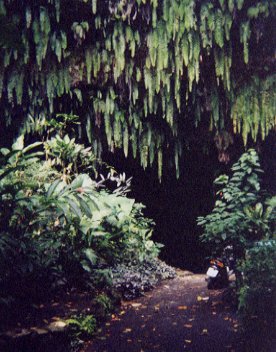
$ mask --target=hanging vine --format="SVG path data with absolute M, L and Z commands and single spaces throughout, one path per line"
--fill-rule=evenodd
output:
M 245 145 L 250 134 L 255 141 L 258 137 L 265 138 L 271 129 L 275 128 L 275 77 L 272 73 L 274 50 L 270 44 L 270 31 L 275 19 L 275 5 L 270 1 L 221 0 L 217 1 L 175 0 L 78 0 L 69 3 L 64 0 L 28 0 L 21 2 L 14 0 L 0 0 L 0 28 L 5 35 L 1 40 L 0 67 L 0 111 L 7 125 L 22 116 L 27 131 L 29 121 L 44 119 L 57 112 L 78 113 L 83 117 L 83 125 L 95 152 L 100 155 L 104 147 L 103 134 L 110 151 L 122 148 L 126 157 L 131 152 L 134 157 L 139 157 L 142 167 L 152 166 L 156 162 L 160 179 L 164 161 L 164 149 L 169 149 L 175 162 L 176 174 L 179 175 L 179 161 L 185 140 L 185 129 L 188 125 L 201 126 L 209 125 L 211 130 L 221 131 L 232 121 L 230 129 L 242 135 Z

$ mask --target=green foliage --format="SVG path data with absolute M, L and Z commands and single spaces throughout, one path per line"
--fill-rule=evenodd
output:
M 163 167 L 167 162 L 163 156 L 166 151 L 175 162 L 176 174 L 179 175 L 178 160 L 186 138 L 185 131 L 202 124 L 210 123 L 211 129 L 218 131 L 227 126 L 236 133 L 242 133 L 245 145 L 249 134 L 255 139 L 264 138 L 275 126 L 275 76 L 273 72 L 273 49 L 270 44 L 271 29 L 275 20 L 275 6 L 269 1 L 230 1 L 222 4 L 208 0 L 203 2 L 175 0 L 145 1 L 110 1 L 107 6 L 99 6 L 99 2 L 80 0 L 73 2 L 69 12 L 66 0 L 27 1 L 21 4 L 14 0 L 0 0 L 0 25 L 4 34 L 1 41 L 2 53 L 0 57 L 0 92 L 2 96 L 0 110 L 7 124 L 18 122 L 19 117 L 23 116 L 27 131 L 30 119 L 44 120 L 55 111 L 64 111 L 82 116 L 81 130 L 88 135 L 95 157 L 100 157 L 106 139 L 109 150 L 121 147 L 127 157 L 131 143 L 133 156 L 139 156 L 142 167 L 155 166 L 161 179 Z M 147 138 L 149 130 L 151 138 Z
M 243 285 L 239 291 L 239 308 L 242 314 L 245 326 L 248 329 L 264 327 L 264 323 L 270 326 L 274 324 L 275 318 L 275 306 L 276 284 L 276 240 L 264 240 L 256 243 L 246 254 L 246 259 L 242 265 L 241 269 L 244 276 Z
M 33 157 L 26 160 L 18 160 L 16 168 L 12 171 L 8 167 L 9 175 L 1 179 L 0 187 L 1 205 L 0 209 L 1 257 L 1 272 L 0 276 L 3 292 L 10 290 L 13 282 L 17 282 L 20 290 L 13 292 L 14 298 L 18 295 L 23 296 L 30 290 L 38 291 L 38 296 L 42 290 L 37 290 L 36 283 L 39 287 L 39 282 L 45 280 L 43 287 L 47 290 L 58 285 L 70 284 L 71 279 L 80 272 L 79 263 L 82 252 L 82 246 L 88 246 L 87 240 L 81 236 L 80 227 L 81 218 L 85 216 L 91 216 L 90 206 L 94 203 L 94 195 L 95 191 L 92 180 L 86 175 L 79 175 L 68 185 L 59 179 L 51 182 L 51 177 L 60 177 L 57 173 L 46 170 L 46 177 L 41 179 L 41 175 L 36 173 L 46 167 Z M 2 175 L 6 173 L 7 168 L 4 164 Z M 76 272 L 70 272 L 70 267 L 75 267 Z M 25 171 L 17 171 L 19 165 Z M 30 287 L 30 281 L 34 281 L 34 285 Z M 78 192 L 81 187 L 82 193 Z
M 242 133 L 243 140 L 245 145 L 247 144 L 247 140 L 249 135 L 253 137 L 255 142 L 260 134 L 264 140 L 264 138 L 275 124 L 275 111 L 273 105 L 273 101 L 275 101 L 275 76 L 270 76 L 265 79 L 260 79 L 256 76 L 253 76 L 249 84 L 243 86 L 239 89 L 237 98 L 232 108 L 233 126 L 235 132 Z
M 132 201 L 131 211 L 125 213 L 121 211 L 117 212 L 113 212 L 106 216 L 104 221 L 99 229 L 105 232 L 105 237 L 110 239 L 110 244 L 112 247 L 112 255 L 107 257 L 109 251 L 105 251 L 107 261 L 113 264 L 119 261 L 130 262 L 134 260 L 141 262 L 147 259 L 152 259 L 157 257 L 160 251 L 161 245 L 152 241 L 151 239 L 154 223 L 149 219 L 145 218 L 142 214 L 142 210 L 144 207 L 140 204 L 135 204 Z M 124 252 L 124 256 L 121 256 L 122 249 Z
M 261 190 L 259 177 L 262 172 L 257 153 L 252 149 L 242 155 L 237 163 L 233 165 L 232 170 L 233 173 L 231 177 L 224 175 L 218 177 L 215 181 L 215 185 L 222 187 L 217 191 L 218 198 L 215 203 L 212 213 L 204 217 L 198 217 L 198 225 L 203 226 L 204 232 L 202 236 L 202 241 L 211 244 L 215 253 L 221 254 L 226 246 L 232 246 L 234 256 L 237 261 L 243 260 L 246 252 L 246 248 L 250 247 L 253 243 L 264 238 L 270 238 L 273 234 L 273 228 L 275 220 L 275 212 L 273 208 L 273 198 L 265 201 Z
M 273 324 L 275 318 L 274 314 L 276 287 L 275 265 L 276 261 L 276 244 L 275 240 L 276 208 L 275 196 L 271 197 L 261 190 L 259 177 L 262 171 L 256 151 L 252 149 L 240 157 L 239 161 L 233 165 L 231 177 L 223 175 L 216 179 L 215 184 L 221 188 L 217 193 L 219 197 L 211 214 L 198 218 L 198 224 L 203 226 L 204 232 L 201 239 L 212 246 L 215 255 L 221 255 L 224 248 L 228 246 L 232 248 L 236 266 L 237 291 L 239 302 L 239 309 L 242 315 L 245 328 L 252 332 L 258 330 L 266 324 Z
M 112 284 L 111 267 L 117 263 L 128 260 L 140 261 L 153 259 L 158 255 L 160 246 L 151 241 L 153 222 L 142 215 L 142 206 L 124 195 L 129 191 L 130 180 L 124 174 L 118 176 L 112 170 L 106 179 L 117 184 L 112 193 L 105 185 L 104 176 L 98 183 L 86 173 L 77 173 L 81 170 L 90 171 L 90 160 L 94 159 L 90 149 L 78 144 L 66 134 L 63 138 L 58 135 L 42 143 L 37 142 L 25 147 L 23 138 L 19 138 L 10 150 L 1 148 L 0 169 L 0 297 L 2 303 L 9 303 L 10 299 L 23 300 L 28 296 L 34 299 L 41 299 L 47 290 L 48 294 L 53 290 L 70 287 L 74 285 L 95 289 L 103 289 Z M 43 154 L 41 150 L 43 146 L 48 151 L 46 160 L 42 159 Z M 105 311 L 109 309 L 108 301 L 103 302 Z M 14 282 L 18 284 L 14 289 Z
M 47 157 L 50 158 L 51 165 L 58 168 L 60 166 L 63 173 L 69 177 L 74 173 L 84 172 L 97 173 L 95 168 L 97 160 L 91 151 L 91 147 L 85 148 L 83 144 L 78 144 L 75 142 L 75 138 L 70 138 L 67 134 L 63 137 L 57 135 L 44 143 L 44 147 Z
M 244 228 L 240 228 L 244 222 L 246 215 L 243 211 L 244 208 L 252 206 L 257 202 L 260 189 L 259 179 L 258 176 L 261 171 L 256 152 L 250 149 L 249 153 L 244 154 L 238 162 L 232 168 L 233 174 L 230 178 L 225 175 L 218 177 L 214 182 L 214 184 L 221 187 L 217 192 L 218 198 L 215 203 L 215 206 L 211 214 L 198 219 L 198 224 L 204 227 L 204 233 L 202 237 L 204 242 L 213 241 L 218 245 L 220 250 L 222 250 L 224 246 L 231 244 L 231 246 L 234 239 L 242 245 L 245 240 Z
M 99 294 L 95 299 L 95 302 L 98 309 L 97 308 L 97 313 L 100 317 L 104 318 L 109 315 L 114 307 L 112 301 L 109 296 L 105 295 L 107 294 L 101 293 L 103 294 Z
M 66 322 L 68 325 L 72 333 L 75 337 L 90 337 L 96 332 L 97 324 L 96 318 L 92 315 L 88 315 L 81 314 L 73 316 L 71 318 L 66 320 Z

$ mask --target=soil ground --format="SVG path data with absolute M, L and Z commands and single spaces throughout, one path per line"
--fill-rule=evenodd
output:
M 207 290 L 205 279 L 205 275 L 197 275 L 185 271 L 177 270 L 177 275 L 175 279 L 163 281 L 160 285 L 140 298 L 129 302 L 123 302 L 120 308 L 103 326 L 94 337 L 83 345 L 82 352 L 176 352 L 184 351 L 197 352 L 271 352 L 275 351 L 276 342 L 259 335 L 256 328 L 251 335 L 246 336 L 242 334 L 237 313 L 237 306 L 234 298 L 233 289 L 229 288 L 222 290 Z M 52 335 L 47 332 L 52 331 L 51 325 L 62 322 L 63 326 L 53 326 L 54 330 L 61 331 L 65 330 L 63 320 L 74 313 L 84 311 L 89 312 L 91 305 L 91 297 L 89 293 L 70 293 L 70 294 L 62 299 L 37 307 L 29 313 L 22 311 L 17 313 L 17 319 L 6 325 L 6 331 L 2 337 L 10 337 L 14 340 L 21 339 L 8 349 L 2 348 L 0 334 L 0 351 L 25 352 L 68 352 L 66 335 Z M 270 337 L 274 327 L 263 326 Z M 34 331 L 36 338 L 32 338 Z
M 228 351 L 234 352 L 247 350 L 239 329 L 239 323 L 230 289 L 210 291 L 206 289 L 205 275 L 193 275 L 180 271 L 175 279 L 163 282 L 160 286 L 143 297 L 130 302 L 124 302 L 120 313 L 112 316 L 112 320 L 105 325 L 100 334 L 86 345 L 83 351 L 88 352 L 168 352 L 191 351 L 203 352 Z

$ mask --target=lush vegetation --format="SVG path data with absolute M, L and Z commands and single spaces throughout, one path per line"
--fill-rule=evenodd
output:
M 88 138 L 97 157 L 106 149 L 113 151 L 121 147 L 127 157 L 131 146 L 133 157 L 139 157 L 142 167 L 149 165 L 156 167 L 161 178 L 163 164 L 175 164 L 177 176 L 179 172 L 179 157 L 195 140 L 195 127 L 198 127 L 205 139 L 209 129 L 217 132 L 216 140 L 221 161 L 228 161 L 227 148 L 232 142 L 232 132 L 242 134 L 245 145 L 249 134 L 256 141 L 259 137 L 264 138 L 275 125 L 275 77 L 273 73 L 274 51 L 271 41 L 275 19 L 275 4 L 271 1 L 218 0 L 214 1 L 178 0 L 104 0 L 78 0 L 73 2 L 68 10 L 68 2 L 64 0 L 31 1 L 0 0 L 1 45 L 0 74 L 1 115 L 5 117 L 6 124 L 18 126 L 23 117 L 25 132 L 37 128 L 54 113 L 63 112 L 77 114 L 82 117 L 81 130 Z
M 90 148 L 86 148 L 67 135 L 49 135 L 44 142 L 37 142 L 24 146 L 24 139 L 21 135 L 10 149 L 1 148 L 0 184 L 0 306 L 6 305 L 38 301 L 57 293 L 61 293 L 73 287 L 90 290 L 97 307 L 107 313 L 113 307 L 101 292 L 105 292 L 109 295 L 116 289 L 130 297 L 141 294 L 144 290 L 153 287 L 160 278 L 173 275 L 170 269 L 163 264 L 158 264 L 157 259 L 161 246 L 151 240 L 154 223 L 143 216 L 143 205 L 137 203 L 132 199 L 126 197 L 130 184 L 130 179 L 126 180 L 125 175 L 117 175 L 112 168 L 107 177 L 101 176 L 100 181 L 95 181 L 95 169 L 90 162 L 95 160 Z M 135 274 L 135 289 L 130 296 L 128 286 L 129 274 L 127 270 Z M 116 275 L 119 271 L 121 279 L 119 284 Z M 149 286 L 143 285 L 143 280 L 147 280 Z
M 275 227 L 276 221 L 276 199 L 261 188 L 260 176 L 262 172 L 256 151 L 251 149 L 247 153 L 243 154 L 237 163 L 232 166 L 232 176 L 222 175 L 215 180 L 215 185 L 221 187 L 217 192 L 218 198 L 211 214 L 198 218 L 198 224 L 205 228 L 201 239 L 211 246 L 215 255 L 221 255 L 226 247 L 231 248 L 236 264 L 235 270 L 236 274 L 240 311 L 244 314 L 246 323 L 253 316 L 263 323 L 266 319 L 271 324 L 275 312 L 272 308 L 275 304 L 274 299 L 276 291 L 275 271 L 276 267 L 275 255 L 276 251 Z
M 74 287 L 90 290 L 97 318 L 107 315 L 112 308 L 115 290 L 125 298 L 132 298 L 153 287 L 160 279 L 174 276 L 174 270 L 158 260 L 161 245 L 152 240 L 154 222 L 143 215 L 143 205 L 128 197 L 131 181 L 100 160 L 104 152 L 122 150 L 126 157 L 138 158 L 142 167 L 155 167 L 160 181 L 164 166 L 174 166 L 178 178 L 180 170 L 179 163 L 182 154 L 194 143 L 199 143 L 202 150 L 210 150 L 210 141 L 217 146 L 220 162 L 229 163 L 228 147 L 234 142 L 234 134 L 238 135 L 245 146 L 265 139 L 275 128 L 275 54 L 271 41 L 275 19 L 275 5 L 272 1 L 216 0 L 74 0 L 69 5 L 67 0 L 0 0 L 0 95 L 1 131 L 15 143 L 0 141 L 0 307 L 40 301 L 45 297 L 64 292 Z M 275 292 L 275 198 L 263 190 L 260 177 L 262 173 L 257 153 L 251 149 L 232 166 L 232 176 L 220 176 L 215 182 L 218 198 L 211 213 L 197 221 L 205 229 L 201 239 L 211 247 L 217 255 L 230 245 L 235 259 L 239 306 L 245 317 L 260 316 L 269 322 L 272 318 L 269 314 Z M 75 334 L 91 334 L 97 327 L 95 315 L 73 316 L 69 322 Z

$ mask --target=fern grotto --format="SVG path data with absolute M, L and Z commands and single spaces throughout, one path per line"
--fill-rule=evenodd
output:
M 164 167 L 174 166 L 177 178 L 179 175 L 179 161 L 183 152 L 190 147 L 189 133 L 197 128 L 206 136 L 211 131 L 224 143 L 229 143 L 229 134 L 240 134 L 246 147 L 249 137 L 255 141 L 265 138 L 275 126 L 275 75 L 273 71 L 275 49 L 272 44 L 275 16 L 275 3 L 268 1 L 225 0 L 213 1 L 175 0 L 76 0 L 69 3 L 65 0 L 41 0 L 37 1 L 0 0 L 0 25 L 2 33 L 0 63 L 1 127 L 28 133 L 42 127 L 52 115 L 59 112 L 78 114 L 81 118 L 80 135 L 88 139 L 96 156 L 101 157 L 103 150 L 114 151 L 121 148 L 126 158 L 130 153 L 145 168 L 153 165 L 161 179 Z

